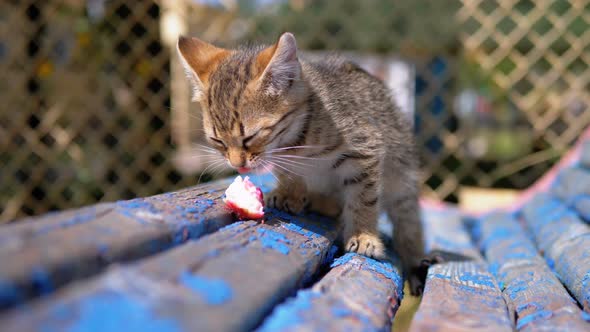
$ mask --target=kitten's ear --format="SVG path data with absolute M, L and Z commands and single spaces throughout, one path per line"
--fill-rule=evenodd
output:
M 180 36 L 177 45 L 177 50 L 186 73 L 187 77 L 193 88 L 193 101 L 198 101 L 203 98 L 204 92 L 208 83 L 210 74 L 215 70 L 220 61 L 229 55 L 230 51 L 216 47 L 197 38 Z
M 282 34 L 276 44 L 265 49 L 258 55 L 256 60 L 257 66 L 262 73 L 259 78 L 260 82 L 260 88 L 270 95 L 278 95 L 287 90 L 292 84 L 294 80 L 299 80 L 301 73 L 301 67 L 297 55 L 297 47 L 295 38 L 292 34 L 287 32 Z

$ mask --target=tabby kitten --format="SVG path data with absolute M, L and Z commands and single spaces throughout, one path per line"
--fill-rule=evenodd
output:
M 347 251 L 378 258 L 384 257 L 384 246 L 377 233 L 377 215 L 382 208 L 394 222 L 394 246 L 400 257 L 413 293 L 420 293 L 423 286 L 423 237 L 418 204 L 418 164 L 410 125 L 393 102 L 387 88 L 383 83 L 352 63 L 335 58 L 306 61 L 299 57 L 295 37 L 290 33 L 283 33 L 275 45 L 267 47 L 249 47 L 236 50 L 221 49 L 195 38 L 180 37 L 177 47 L 193 89 L 193 99 L 202 105 L 204 130 L 208 141 L 240 172 L 270 170 L 278 179 L 278 187 L 266 197 L 266 205 L 297 214 L 310 206 L 328 214 L 339 214 L 344 226 L 342 237 Z

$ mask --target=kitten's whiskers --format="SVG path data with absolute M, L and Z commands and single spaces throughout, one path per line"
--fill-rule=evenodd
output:
M 275 175 L 274 174 L 267 164 L 266 161 L 262 160 L 261 159 L 262 165 L 266 171 L 270 173 L 277 181 L 278 182 L 276 183 L 280 185 L 280 181 L 278 177 Z
M 205 174 L 207 170 L 213 166 L 218 166 L 224 162 L 226 161 L 223 159 L 217 159 L 219 160 L 212 161 L 201 173 L 198 179 L 197 184 L 200 184 L 201 179 L 204 174 Z
M 291 165 L 280 164 L 280 162 L 276 161 L 274 161 L 266 160 L 267 164 L 268 162 L 269 164 L 280 168 L 287 172 L 300 177 L 302 177 L 304 176 L 286 167 Z M 285 174 L 287 174 L 286 172 Z
M 312 164 L 288 159 L 279 157 L 277 156 L 268 156 L 267 159 L 270 160 L 276 161 L 280 161 L 293 164 L 295 165 L 306 166 L 308 167 L 313 165 Z
M 309 149 L 325 147 L 325 145 L 302 145 L 298 146 L 292 146 L 277 148 L 271 149 L 265 152 L 270 153 L 280 151 L 288 150 L 301 149 Z

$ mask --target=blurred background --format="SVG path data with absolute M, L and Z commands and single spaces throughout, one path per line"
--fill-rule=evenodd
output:
M 424 195 L 457 203 L 465 187 L 523 189 L 542 175 L 565 152 L 590 121 L 590 0 L 454 0 L 442 1 L 420 0 L 268 0 L 262 1 L 216 0 L 1 0 L 0 9 L 0 221 L 93 203 L 150 195 L 196 184 L 205 166 L 194 155 L 194 146 L 201 142 L 199 108 L 189 102 L 189 88 L 175 53 L 175 40 L 179 34 L 188 34 L 229 48 L 248 42 L 273 43 L 283 30 L 295 33 L 300 48 L 311 52 L 342 51 L 390 85 L 394 96 L 413 121 L 421 152 Z M 200 182 L 211 180 L 213 174 L 204 174 Z

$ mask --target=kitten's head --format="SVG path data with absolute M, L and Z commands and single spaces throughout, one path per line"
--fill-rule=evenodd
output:
M 305 105 L 308 93 L 308 89 L 302 77 L 301 65 L 298 59 L 296 41 L 292 34 L 284 33 L 274 45 L 267 47 L 252 47 L 235 50 L 231 50 L 219 48 L 196 38 L 181 37 L 178 42 L 177 49 L 193 89 L 193 99 L 202 105 L 204 132 L 209 143 L 223 154 L 231 166 L 243 172 L 253 169 L 258 170 L 267 169 L 264 157 L 274 149 L 293 143 L 301 131 L 307 112 Z

